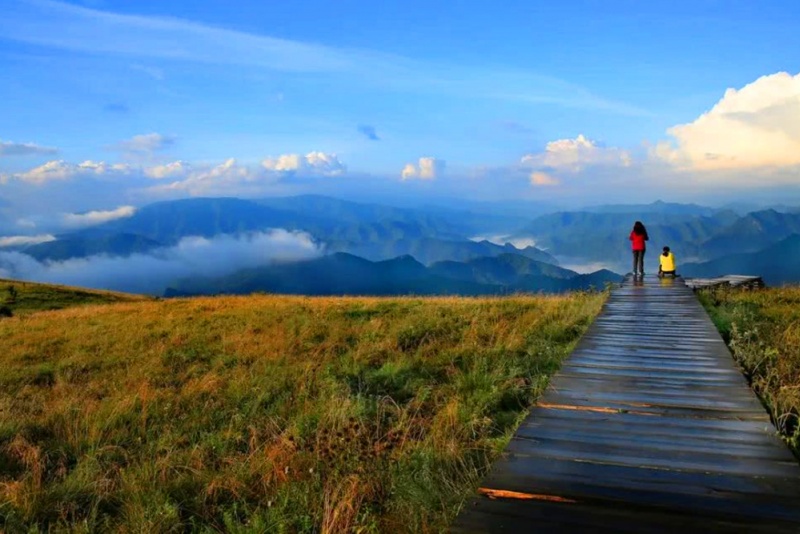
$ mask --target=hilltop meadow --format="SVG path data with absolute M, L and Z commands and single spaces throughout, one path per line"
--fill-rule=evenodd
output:
M 88 305 L 74 295 L 78 290 L 5 282 L 16 289 L 3 288 L 12 317 L 0 319 L 0 530 L 10 532 L 442 532 L 457 513 L 554 372 L 599 311 L 606 297 L 604 292 L 581 292 L 555 296 L 516 296 L 501 298 L 393 298 L 253 296 L 156 300 L 87 291 Z
M 800 286 L 786 286 L 755 291 L 736 289 L 707 290 L 699 293 L 700 298 L 750 383 L 765 405 L 778 429 L 796 455 L 800 458 Z

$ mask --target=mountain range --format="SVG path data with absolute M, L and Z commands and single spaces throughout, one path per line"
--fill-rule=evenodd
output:
M 800 234 L 794 234 L 757 252 L 742 253 L 726 255 L 707 262 L 686 264 L 679 268 L 679 273 L 688 277 L 714 277 L 730 274 L 761 276 L 766 284 L 773 286 L 800 282 Z
M 630 247 L 628 236 L 634 220 L 643 220 L 650 236 L 645 271 L 654 273 L 661 246 L 670 246 L 676 256 L 679 272 L 686 275 L 759 274 L 770 283 L 800 282 L 800 259 L 795 240 L 800 233 L 800 209 L 784 206 L 743 213 L 734 209 L 662 202 L 638 205 L 604 205 L 569 211 L 547 211 L 546 206 L 511 202 L 506 213 L 499 204 L 475 202 L 443 206 L 400 207 L 354 202 L 315 195 L 247 200 L 235 198 L 197 198 L 155 203 L 138 208 L 132 216 L 57 235 L 55 240 L 28 246 L 4 247 L 25 254 L 47 266 L 68 260 L 107 257 L 157 256 L 189 237 L 243 236 L 275 229 L 306 233 L 323 256 L 297 263 L 269 263 L 245 269 L 232 263 L 224 276 L 205 274 L 208 291 L 202 290 L 198 276 L 176 276 L 163 280 L 162 287 L 171 287 L 173 292 L 242 292 L 248 290 L 332 294 L 355 293 L 480 294 L 516 291 L 557 291 L 601 285 L 629 269 Z M 589 265 L 608 269 L 581 276 Z
M 442 215 L 415 210 L 363 204 L 316 196 L 300 196 L 256 201 L 231 198 L 202 198 L 156 203 L 143 207 L 130 217 L 113 221 L 90 228 L 59 235 L 57 240 L 26 247 L 23 251 L 40 260 L 61 260 L 103 253 L 122 255 L 148 252 L 155 248 L 174 245 L 183 238 L 193 236 L 210 237 L 226 234 L 239 234 L 280 228 L 307 232 L 330 252 L 347 252 L 377 261 L 408 254 L 427 264 L 447 259 L 464 260 L 484 256 L 494 256 L 515 251 L 540 261 L 557 262 L 552 256 L 531 246 L 518 252 L 514 247 L 474 241 L 469 238 L 479 233 L 508 232 L 525 222 L 517 217 L 491 214 L 476 214 L 451 210 Z
M 646 225 L 649 236 L 648 247 L 652 253 L 645 258 L 654 265 L 658 254 L 663 246 L 669 246 L 682 263 L 700 263 L 729 255 L 763 250 L 796 233 L 800 233 L 800 213 L 779 211 L 770 209 L 753 212 L 741 216 L 730 210 L 712 211 L 698 207 L 655 203 L 651 212 L 646 205 L 637 207 L 637 211 L 623 211 L 621 207 L 599 211 L 559 212 L 538 217 L 515 234 L 515 238 L 528 240 L 565 262 L 575 263 L 574 258 L 586 262 L 601 262 L 615 269 L 626 270 L 630 257 L 629 233 L 635 220 L 642 220 Z
M 467 262 L 440 262 L 427 267 L 407 254 L 390 260 L 374 262 L 346 253 L 335 253 L 320 258 L 298 262 L 273 264 L 255 268 L 246 269 L 224 277 L 187 279 L 179 281 L 165 291 L 167 296 L 211 294 L 245 294 L 260 292 L 317 295 L 435 295 L 492 295 L 522 292 L 559 292 L 594 288 L 601 289 L 606 283 L 621 282 L 621 276 L 607 270 L 584 275 L 514 254 L 505 254 L 490 258 L 481 258 Z

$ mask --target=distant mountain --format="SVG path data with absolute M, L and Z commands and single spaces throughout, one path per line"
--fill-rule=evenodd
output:
M 757 252 L 726 255 L 708 262 L 700 263 L 688 263 L 684 265 L 678 265 L 678 273 L 688 277 L 714 277 L 729 274 L 735 274 L 761 276 L 768 285 L 780 285 L 786 283 L 800 283 L 800 235 L 794 234 Z
M 800 233 L 800 213 L 786 213 L 771 209 L 750 213 L 738 219 L 716 233 L 702 244 L 703 256 L 713 258 L 727 255 L 734 253 L 753 252 L 762 249 L 791 235 Z
M 450 202 L 448 207 L 401 208 L 376 204 L 353 202 L 317 195 L 300 196 L 246 200 L 231 198 L 200 198 L 156 203 L 139 208 L 133 216 L 58 236 L 56 241 L 16 248 L 43 262 L 98 255 L 126 256 L 172 246 L 187 236 L 213 237 L 265 231 L 277 228 L 306 232 L 328 253 L 344 252 L 376 263 L 408 254 L 427 267 L 446 261 L 465 265 L 435 265 L 437 273 L 480 284 L 506 284 L 510 277 L 532 277 L 565 278 L 556 271 L 515 273 L 510 265 L 496 266 L 487 271 L 472 261 L 511 255 L 556 265 L 558 257 L 570 265 L 602 264 L 616 270 L 627 270 L 630 260 L 629 233 L 635 219 L 645 222 L 650 237 L 646 262 L 655 266 L 655 257 L 662 246 L 670 246 L 682 264 L 702 262 L 737 254 L 759 251 L 793 234 L 800 234 L 800 211 L 768 209 L 740 215 L 730 210 L 719 210 L 700 205 L 659 202 L 637 205 L 607 205 L 545 214 L 525 221 L 517 213 L 536 213 L 536 205 L 522 201 L 510 203 L 513 214 L 502 214 L 502 204 L 473 202 Z M 511 245 L 469 239 L 478 236 L 508 235 L 508 240 L 530 240 L 535 246 L 518 249 Z
M 448 211 L 467 212 L 474 215 L 492 215 L 506 217 L 512 217 L 519 220 L 528 221 L 538 216 L 563 210 L 563 208 L 551 203 L 526 200 L 489 201 L 479 201 L 459 199 L 438 199 L 421 206 L 420 209 L 437 212 Z
M 532 239 L 538 247 L 557 257 L 580 258 L 586 261 L 616 264 L 628 264 L 630 252 L 630 243 L 628 237 L 635 220 L 642 220 L 646 225 L 650 239 L 648 246 L 657 250 L 666 245 L 681 253 L 681 257 L 688 258 L 700 257 L 702 253 L 702 243 L 736 220 L 737 216 L 733 212 L 723 211 L 708 217 L 678 213 L 651 213 L 647 214 L 621 213 L 563 212 L 538 217 L 516 237 Z
M 449 211 L 442 215 L 415 210 L 349 202 L 322 196 L 307 195 L 254 201 L 231 198 L 200 198 L 156 203 L 140 208 L 133 216 L 60 236 L 56 241 L 26 249 L 39 260 L 60 260 L 97 254 L 125 256 L 159 247 L 173 246 L 182 238 L 190 236 L 212 237 L 217 235 L 248 233 L 280 228 L 307 232 L 328 251 L 350 253 L 375 261 L 383 260 L 409 254 L 427 264 L 444 260 L 462 261 L 482 256 L 495 256 L 508 252 L 518 253 L 542 261 L 556 262 L 552 256 L 534 247 L 519 250 L 510 245 L 503 246 L 485 242 L 474 242 L 469 239 L 487 224 L 489 229 L 508 228 L 521 222 L 517 218 L 492 215 L 473 216 L 466 212 Z
M 183 237 L 192 236 L 210 237 L 221 234 L 233 234 L 265 230 L 273 228 L 298 229 L 302 226 L 323 225 L 328 221 L 321 220 L 312 214 L 301 217 L 294 213 L 264 206 L 252 201 L 233 198 L 195 198 L 181 200 L 155 203 L 139 208 L 133 216 L 113 221 L 73 234 L 80 236 L 104 236 L 122 233 L 138 235 L 165 245 L 173 245 Z
M 146 253 L 162 246 L 158 242 L 139 235 L 124 233 L 105 235 L 76 235 L 25 247 L 22 251 L 40 261 L 61 261 L 72 258 L 82 258 L 95 255 L 128 256 L 135 253 Z
M 354 240 L 330 243 L 328 249 L 332 251 L 346 252 L 375 261 L 406 255 L 410 255 L 421 262 L 427 265 L 446 260 L 459 261 L 466 261 L 482 257 L 493 257 L 508 253 L 518 254 L 538 261 L 558 264 L 557 260 L 546 252 L 534 247 L 526 247 L 520 250 L 510 244 L 498 245 L 485 240 L 476 242 L 467 240 L 456 241 L 439 239 L 432 237 L 423 237 L 414 239 Z
M 473 281 L 480 283 L 507 285 L 516 285 L 521 278 L 534 276 L 558 279 L 566 279 L 576 276 L 576 272 L 516 254 L 505 253 L 495 257 L 481 257 L 465 262 L 447 261 L 437 262 L 430 266 L 429 271 L 437 275 L 448 278 Z
M 656 203 L 641 207 L 651 211 L 639 213 L 627 213 L 624 206 L 608 206 L 606 212 L 562 212 L 539 217 L 524 229 L 522 235 L 533 239 L 536 245 L 557 257 L 576 258 L 619 266 L 627 265 L 631 251 L 628 236 L 634 219 L 644 221 L 650 238 L 647 248 L 657 254 L 663 246 L 670 246 L 681 261 L 694 262 L 706 261 L 734 254 L 753 252 L 763 249 L 793 234 L 800 234 L 800 213 L 781 212 L 773 209 L 759 211 L 740 216 L 729 210 L 714 211 L 712 215 L 703 215 L 707 208 L 689 205 L 683 209 L 678 205 Z
M 318 195 L 303 195 L 291 197 L 265 198 L 253 201 L 257 204 L 294 215 L 295 220 L 299 221 L 304 230 L 314 233 L 327 240 L 341 240 L 363 237 L 358 234 L 369 234 L 390 227 L 405 229 L 413 229 L 413 237 L 432 235 L 453 239 L 463 238 L 469 235 L 471 230 L 467 224 L 423 211 L 372 204 L 357 203 Z
M 495 213 L 472 210 L 468 206 L 464 208 L 428 206 L 416 208 L 400 208 L 383 205 L 354 202 L 318 195 L 301 195 L 290 197 L 266 198 L 255 201 L 260 204 L 285 211 L 306 215 L 311 214 L 334 221 L 339 225 L 357 225 L 390 221 L 398 223 L 414 223 L 432 230 L 438 237 L 461 238 L 472 236 L 477 233 L 504 232 L 511 233 L 524 225 L 527 219 L 500 211 Z
M 322 258 L 288 264 L 275 264 L 258 268 L 244 270 L 222 278 L 197 278 L 177 281 L 166 291 L 166 296 L 211 294 L 245 294 L 260 292 L 318 295 L 401 295 L 405 294 L 428 295 L 440 294 L 461 295 L 480 295 L 505 294 L 520 291 L 537 291 L 556 292 L 602 286 L 607 282 L 620 281 L 619 275 L 607 271 L 583 275 L 523 257 L 512 255 L 474 260 L 464 268 L 456 262 L 448 262 L 428 268 L 410 256 L 402 256 L 387 261 L 373 262 L 345 253 L 336 253 Z M 549 276 L 541 273 L 550 273 L 558 276 Z
M 317 259 L 289 264 L 276 264 L 264 267 L 244 270 L 224 278 L 183 280 L 167 291 L 165 296 L 211 294 L 247 294 L 255 292 L 319 295 L 392 295 L 415 294 L 423 295 L 440 294 L 477 295 L 487 293 L 500 292 L 495 288 L 465 281 L 450 280 L 429 275 L 425 266 L 408 256 L 404 256 L 380 262 L 373 262 L 345 253 L 337 253 Z
M 584 207 L 581 211 L 597 213 L 612 213 L 640 215 L 659 214 L 664 214 L 698 216 L 702 216 L 709 217 L 721 210 L 695 204 L 685 204 L 664 202 L 660 200 L 649 204 L 614 204 Z

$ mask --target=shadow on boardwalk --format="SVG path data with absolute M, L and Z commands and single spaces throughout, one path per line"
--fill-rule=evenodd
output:
M 606 306 L 552 382 L 545 395 L 517 431 L 504 454 L 481 485 L 480 496 L 468 501 L 452 527 L 452 532 L 800 532 L 800 465 L 779 438 L 766 412 L 735 365 L 728 350 L 703 308 L 682 281 L 647 277 L 642 281 L 629 279 L 611 295 Z

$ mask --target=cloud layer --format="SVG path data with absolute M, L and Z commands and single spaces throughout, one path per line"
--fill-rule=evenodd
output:
M 42 146 L 32 143 L 18 143 L 0 140 L 0 157 L 38 155 L 45 155 L 54 154 L 58 152 L 56 148 Z
M 267 158 L 262 161 L 262 165 L 266 170 L 279 173 L 300 174 L 323 176 L 337 176 L 343 174 L 346 170 L 346 166 L 341 162 L 336 154 L 332 154 L 316 151 L 312 151 L 304 156 L 297 154 L 287 154 L 279 156 L 275 158 Z
M 711 110 L 690 123 L 673 126 L 668 132 L 675 141 L 658 143 L 654 152 L 655 156 L 681 169 L 704 171 L 727 170 L 740 170 L 764 167 L 787 167 L 800 165 L 800 73 L 793 76 L 785 72 L 762 77 L 740 89 L 729 89 Z
M 69 163 L 63 160 L 54 160 L 24 172 L 0 175 L 0 184 L 5 184 L 12 180 L 16 180 L 33 184 L 40 185 L 53 181 L 68 180 L 78 176 L 120 174 L 130 173 L 132 169 L 129 165 L 120 163 L 112 164 L 88 160 L 78 164 Z
M 215 277 L 230 274 L 240 269 L 250 268 L 269 264 L 276 261 L 296 261 L 318 257 L 322 252 L 308 234 L 277 229 L 272 231 L 239 236 L 224 235 L 210 239 L 199 237 L 184 238 L 174 247 L 161 249 L 147 255 L 139 254 L 128 257 L 95 256 L 83 259 L 74 259 L 61 262 L 39 262 L 27 255 L 17 252 L 0 252 L 0 277 L 149 294 L 161 294 L 175 280 L 192 276 Z
M 413 179 L 426 180 L 434 180 L 442 175 L 446 166 L 446 161 L 432 157 L 420 157 L 417 164 L 411 163 L 406 164 L 401 172 L 401 176 L 402 180 L 409 180 Z
M 0 237 L 0 247 L 9 247 L 31 245 L 52 241 L 56 239 L 52 234 L 43 234 L 42 235 L 28 236 L 10 236 Z
M 551 171 L 574 173 L 580 172 L 588 167 L 601 165 L 622 166 L 629 166 L 633 160 L 627 151 L 617 148 L 606 148 L 599 145 L 593 140 L 586 138 L 583 134 L 579 134 L 575 139 L 561 139 L 547 143 L 544 152 L 535 154 L 527 154 L 521 158 L 521 164 L 526 167 L 534 168 Z
M 580 133 L 576 138 L 555 140 L 547 143 L 543 152 L 526 154 L 520 159 L 519 167 L 522 171 L 528 173 L 528 179 L 531 186 L 536 187 L 544 186 L 549 187 L 559 186 L 567 179 L 572 179 L 583 174 L 590 174 L 597 173 L 600 168 L 626 168 L 632 165 L 633 159 L 628 151 L 612 147 L 604 147 Z
M 114 220 L 131 217 L 136 213 L 136 208 L 132 206 L 122 206 L 113 210 L 96 210 L 78 214 L 72 213 L 64 215 L 64 221 L 67 227 L 76 228 L 90 226 L 100 224 Z

